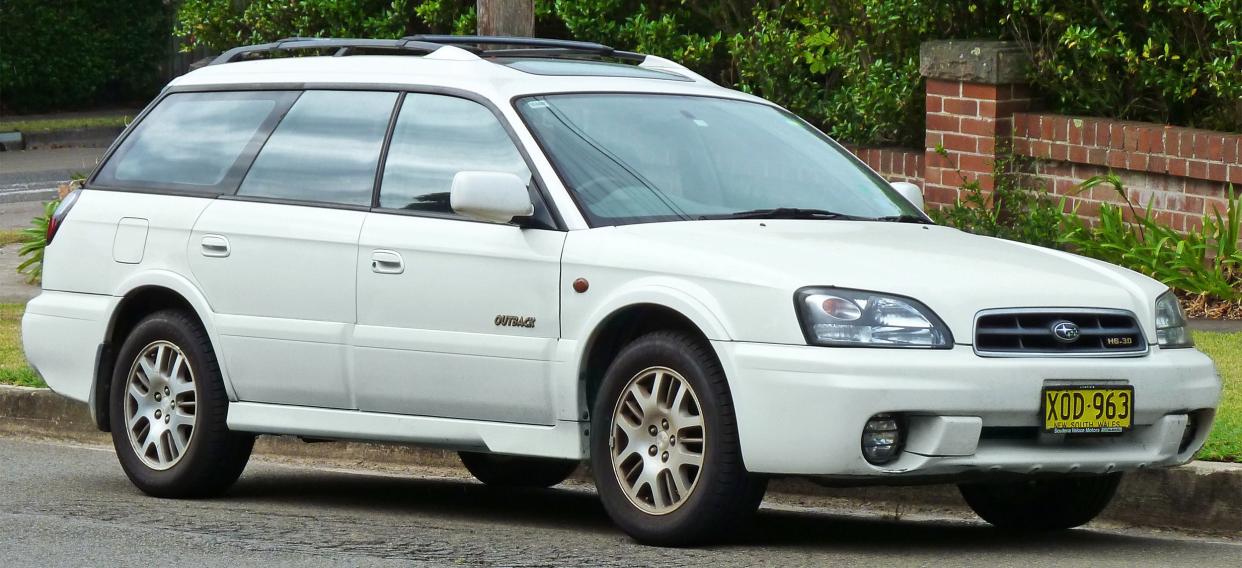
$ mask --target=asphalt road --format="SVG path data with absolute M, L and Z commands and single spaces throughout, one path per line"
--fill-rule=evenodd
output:
M 396 475 L 254 461 L 227 497 L 201 501 L 160 500 L 143 496 L 128 483 L 109 448 L 53 444 L 0 438 L 0 564 L 7 566 L 299 566 L 653 566 L 918 566 L 1242 566 L 1242 543 L 1182 536 L 1102 530 L 1078 530 L 1053 536 L 1026 538 L 1001 535 L 979 523 L 947 517 L 896 521 L 852 511 L 766 505 L 752 530 L 740 541 L 702 549 L 661 549 L 637 545 L 613 528 L 590 490 L 580 487 L 538 491 L 493 490 L 467 480 L 440 477 Z
M 63 148 L 0 152 L 0 204 L 28 201 L 45 201 L 55 196 L 57 186 L 62 182 L 68 181 L 75 175 L 88 175 L 105 152 L 107 148 Z

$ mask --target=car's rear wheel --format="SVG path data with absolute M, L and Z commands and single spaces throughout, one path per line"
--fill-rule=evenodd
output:
M 641 542 L 664 545 L 689 545 L 729 534 L 752 516 L 762 499 L 767 480 L 748 474 L 743 465 L 730 392 L 723 372 L 707 342 L 680 332 L 663 331 L 644 335 L 623 348 L 607 370 L 596 398 L 591 430 L 591 459 L 596 485 L 608 515 L 626 532 Z
M 961 484 L 959 490 L 970 507 L 983 519 L 998 528 L 1017 531 L 1048 531 L 1068 529 L 1085 524 L 1100 514 L 1108 505 L 1116 492 L 1122 477 L 1121 473 L 1096 476 L 1034 479 L 1022 481 Z
M 581 462 L 571 460 L 551 459 L 469 452 L 460 452 L 459 456 L 463 464 L 476 479 L 490 486 L 511 487 L 525 487 L 544 488 L 559 484 L 569 477 L 577 468 Z
M 186 498 L 210 496 L 224 491 L 239 477 L 247 462 L 254 442 L 254 435 L 231 432 L 226 426 L 227 398 L 216 358 L 205 330 L 195 318 L 179 310 L 164 310 L 147 316 L 135 326 L 123 343 L 114 368 L 109 402 L 112 439 L 122 468 L 133 483 L 141 490 L 153 496 Z

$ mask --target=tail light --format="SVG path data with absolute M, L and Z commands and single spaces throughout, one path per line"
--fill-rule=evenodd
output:
M 76 202 L 80 192 L 76 190 L 66 195 L 55 210 L 51 215 L 48 222 L 46 234 L 46 245 L 50 245 L 54 237 L 63 223 L 70 210 Z

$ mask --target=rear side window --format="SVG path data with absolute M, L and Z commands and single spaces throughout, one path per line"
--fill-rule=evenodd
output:
M 370 205 L 381 150 L 397 97 L 394 92 L 346 91 L 306 91 L 295 103 L 262 148 L 238 190 L 237 195 L 364 206 Z
M 229 194 L 235 190 L 250 159 L 297 94 L 283 91 L 257 92 L 223 92 L 177 93 L 165 97 L 124 140 L 100 171 L 93 183 L 106 187 L 194 191 Z
M 454 215 L 448 199 L 454 176 L 461 171 L 485 171 L 513 173 L 529 183 L 531 172 L 503 126 L 488 108 L 470 100 L 444 95 L 409 93 L 405 98 L 396 123 L 384 170 L 380 194 L 380 207 Z

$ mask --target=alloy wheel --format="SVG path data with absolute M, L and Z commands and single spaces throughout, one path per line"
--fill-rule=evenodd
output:
M 124 417 L 129 440 L 136 454 L 148 468 L 165 471 L 177 464 L 185 454 L 193 439 L 196 416 L 196 384 L 189 360 L 177 345 L 161 340 L 150 343 L 140 351 L 129 371 L 125 394 Z
M 623 492 L 635 507 L 649 514 L 662 515 L 675 511 L 692 496 L 704 464 L 704 453 L 707 432 L 698 399 L 689 381 L 676 371 L 665 367 L 650 367 L 636 374 L 623 389 L 613 412 L 609 444 L 614 473 Z

